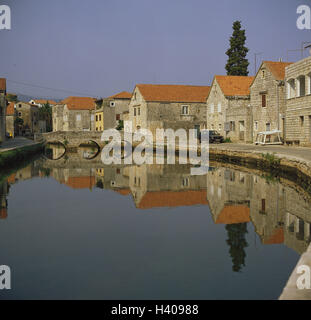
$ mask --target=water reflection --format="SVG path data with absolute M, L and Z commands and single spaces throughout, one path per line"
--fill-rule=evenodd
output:
M 189 208 L 189 216 L 194 206 L 202 206 L 207 215 L 210 211 L 215 226 L 224 225 L 225 237 L 214 239 L 227 245 L 226 255 L 231 259 L 231 271 L 236 272 L 244 272 L 248 262 L 248 249 L 252 246 L 249 241 L 249 234 L 254 229 L 261 241 L 261 245 L 285 245 L 300 254 L 306 250 L 310 242 L 311 204 L 311 196 L 292 181 L 282 178 L 277 179 L 266 175 L 258 171 L 215 163 L 211 163 L 211 168 L 205 176 L 193 176 L 190 172 L 191 165 L 154 165 L 104 166 L 98 158 L 90 159 L 83 158 L 79 152 L 69 154 L 65 157 L 59 157 L 61 150 L 52 146 L 53 160 L 42 158 L 2 179 L 0 185 L 0 219 L 10 219 L 10 204 L 7 199 L 12 187 L 19 182 L 31 179 L 35 177 L 53 179 L 71 189 L 89 192 L 95 189 L 103 191 L 103 200 L 110 196 L 105 191 L 110 190 L 122 197 L 129 197 L 140 214 L 152 212 L 159 215 L 171 208 L 184 207 Z

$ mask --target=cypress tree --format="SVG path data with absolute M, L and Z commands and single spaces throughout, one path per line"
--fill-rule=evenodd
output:
M 245 45 L 246 39 L 245 30 L 241 30 L 241 22 L 236 20 L 233 24 L 233 33 L 230 39 L 230 47 L 225 54 L 228 55 L 228 60 L 226 65 L 227 75 L 232 75 L 247 76 L 249 72 L 248 71 L 249 62 L 246 58 L 247 54 L 249 50 Z

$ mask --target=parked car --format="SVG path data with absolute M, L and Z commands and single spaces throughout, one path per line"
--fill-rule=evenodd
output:
M 208 133 L 209 131 L 209 143 L 223 143 L 224 141 L 224 137 L 220 135 L 217 131 L 213 130 L 205 130 L 201 132 L 200 133 L 199 138 L 201 142 L 202 135 L 204 134 L 204 135 Z

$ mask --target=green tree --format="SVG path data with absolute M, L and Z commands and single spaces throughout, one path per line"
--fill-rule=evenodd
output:
M 46 122 L 46 128 L 47 132 L 51 132 L 52 130 L 52 108 L 49 103 L 48 101 L 40 108 L 39 109 L 39 119 L 41 120 L 45 120 Z
M 228 55 L 228 60 L 226 65 L 227 75 L 246 76 L 249 74 L 248 69 L 249 63 L 246 57 L 249 50 L 245 45 L 246 39 L 245 30 L 241 30 L 241 22 L 236 20 L 233 24 L 233 33 L 230 39 L 230 47 L 225 54 Z
M 247 227 L 247 223 L 240 223 L 238 224 L 234 224 L 226 225 L 226 228 L 228 235 L 227 243 L 230 249 L 229 250 L 230 255 L 232 259 L 232 270 L 235 272 L 240 272 L 242 268 L 242 266 L 245 266 L 245 260 L 246 256 L 245 249 L 248 245 L 247 241 L 246 240 Z
M 7 100 L 10 102 L 18 103 L 19 102 L 18 97 L 16 94 L 8 93 L 7 96 Z

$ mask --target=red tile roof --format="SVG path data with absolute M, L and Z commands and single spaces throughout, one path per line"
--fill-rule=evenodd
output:
M 6 91 L 6 79 L 4 78 L 0 78 L 0 90 L 2 91 Z
M 205 103 L 210 90 L 210 86 L 201 86 L 179 85 L 163 85 L 141 84 L 136 85 L 146 102 L 186 102 L 184 103 L 191 102 Z
M 224 76 L 216 75 L 215 78 L 225 96 L 246 96 L 250 95 L 250 86 L 254 79 L 254 77 L 246 76 Z
M 247 222 L 250 222 L 250 208 L 244 205 L 225 205 L 223 209 L 218 216 L 216 220 L 216 224 L 235 224 Z
M 131 99 L 132 95 L 130 92 L 123 91 L 119 93 L 109 97 L 109 99 Z
M 14 115 L 15 110 L 14 107 L 14 102 L 10 102 L 7 108 L 6 115 L 11 116 L 9 115 Z
M 32 100 L 36 103 L 34 104 L 45 104 L 47 102 L 51 105 L 55 105 L 57 104 L 54 100 L 44 99 L 34 99 Z
M 279 62 L 267 61 L 263 61 L 263 62 L 274 76 L 276 80 L 284 80 L 285 78 L 285 68 L 293 63 L 291 62 Z
M 193 191 L 192 190 L 188 191 L 165 191 L 151 192 L 147 192 L 141 200 L 137 208 L 143 209 L 147 209 L 157 207 L 171 207 L 188 206 L 199 205 L 197 204 L 204 205 L 209 205 L 206 196 L 206 190 Z
M 66 104 L 68 109 L 71 110 L 94 110 L 95 108 L 95 101 L 96 99 L 89 97 L 75 97 L 71 96 L 61 101 L 60 105 L 61 104 Z

